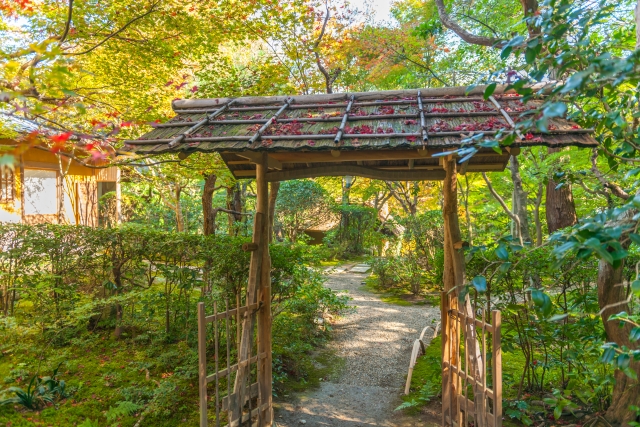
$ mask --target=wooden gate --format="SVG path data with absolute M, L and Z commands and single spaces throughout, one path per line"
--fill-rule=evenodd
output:
M 441 301 L 442 329 L 442 379 L 443 383 L 442 398 L 442 425 L 448 427 L 467 427 L 472 424 L 476 427 L 502 427 L 502 377 L 501 354 L 501 320 L 500 311 L 491 311 L 491 323 L 486 322 L 484 308 L 479 312 L 470 304 L 468 296 L 462 309 L 459 308 L 457 295 L 442 292 Z M 461 338 L 465 346 L 461 346 Z
M 218 303 L 213 303 L 213 314 L 206 315 L 204 302 L 198 303 L 198 331 L 200 427 L 209 427 L 209 418 L 215 415 L 215 425 L 233 427 L 270 427 L 273 419 L 272 402 L 272 375 L 270 287 L 270 260 L 265 230 L 265 214 L 257 212 L 254 219 L 254 234 L 252 243 L 243 245 L 243 249 L 251 252 L 249 279 L 244 298 L 239 297 L 233 302 L 225 301 L 224 311 L 218 312 Z

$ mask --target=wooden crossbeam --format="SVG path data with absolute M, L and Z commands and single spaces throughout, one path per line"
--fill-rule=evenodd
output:
M 260 162 L 262 157 L 261 153 L 257 152 L 243 151 L 245 152 L 236 153 L 237 156 L 247 158 L 251 163 L 256 164 Z M 283 167 L 281 162 L 275 159 L 271 156 L 267 156 L 268 164 L 268 168 L 275 169 L 282 169 Z
M 270 153 L 269 156 L 278 161 L 284 164 L 289 163 L 316 163 L 339 162 L 368 161 L 403 160 L 422 159 L 434 156 L 432 155 L 443 151 L 434 149 L 426 150 L 418 147 L 418 149 L 400 150 L 362 150 L 354 151 L 340 150 L 340 157 L 336 157 L 328 151 L 306 151 Z M 473 157 L 497 157 L 505 156 L 496 153 L 492 150 L 475 153 L 477 154 Z M 222 153 L 225 154 L 240 154 L 236 153 Z
M 412 181 L 435 180 L 440 180 L 444 179 L 444 171 L 440 170 L 420 170 L 392 171 L 352 165 L 332 165 L 330 166 L 313 167 L 304 169 L 286 170 L 275 172 L 270 172 L 266 175 L 269 182 L 316 177 L 317 176 L 344 176 L 348 175 L 355 176 L 360 176 L 366 178 L 393 181 Z
M 228 396 L 222 397 L 221 409 L 226 412 L 229 408 L 238 406 L 243 407 L 248 399 L 252 399 L 258 396 L 259 387 L 257 382 L 251 385 L 249 389 L 245 391 L 245 402 L 241 403 L 237 401 L 238 397 L 238 394 L 234 393 Z

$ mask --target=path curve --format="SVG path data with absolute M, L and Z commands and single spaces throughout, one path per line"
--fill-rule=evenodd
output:
M 350 271 L 349 266 L 336 269 L 330 273 L 326 285 L 336 291 L 346 291 L 352 299 L 350 303 L 357 309 L 341 317 L 333 324 L 334 336 L 328 347 L 345 362 L 337 378 L 322 382 L 319 388 L 305 392 L 292 394 L 286 400 L 276 404 L 276 422 L 279 427 L 322 426 L 342 427 L 375 426 L 393 427 L 424 426 L 430 422 L 422 417 L 409 417 L 393 410 L 400 404 L 413 343 L 425 326 L 432 325 L 440 319 L 439 308 L 423 305 L 401 306 L 384 303 L 374 294 L 363 289 L 363 282 L 367 275 Z

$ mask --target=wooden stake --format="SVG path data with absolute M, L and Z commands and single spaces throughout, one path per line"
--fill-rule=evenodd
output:
M 199 380 L 200 414 L 200 427 L 207 427 L 208 422 L 207 417 L 207 389 L 206 354 L 206 333 L 205 306 L 203 302 L 198 302 L 198 345 L 199 367 Z
M 492 371 L 493 376 L 492 380 L 493 388 L 493 405 L 494 427 L 502 427 L 502 390 L 501 337 L 501 315 L 500 311 L 492 311 L 492 325 L 493 329 L 492 340 L 492 349 L 493 353 L 492 362 Z
M 441 329 L 442 333 L 441 338 L 442 373 L 442 426 L 450 426 L 451 424 L 447 419 L 452 421 L 453 417 L 451 401 L 452 389 L 451 348 L 450 342 L 451 334 L 451 326 L 449 318 L 449 295 L 445 292 L 441 292 Z
M 219 336 L 217 316 L 218 312 L 217 307 L 217 302 L 214 301 L 213 305 L 214 307 L 214 321 L 213 321 L 215 353 L 214 355 L 215 359 L 215 372 L 219 372 Z M 215 405 L 216 423 L 216 427 L 220 427 L 220 413 L 219 409 L 220 405 L 219 392 L 219 385 L 220 379 L 216 376 L 215 385 Z

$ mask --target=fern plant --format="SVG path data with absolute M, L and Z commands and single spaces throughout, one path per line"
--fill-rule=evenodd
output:
M 143 408 L 143 406 L 137 404 L 129 401 L 118 401 L 115 407 L 110 407 L 105 414 L 108 422 L 114 422 L 121 417 L 131 415 Z
M 418 393 L 417 398 L 404 402 L 394 410 L 397 411 L 406 409 L 419 407 L 429 402 L 434 397 L 437 395 L 438 391 L 437 387 L 428 380 L 421 388 Z

